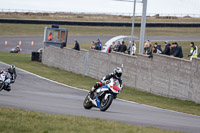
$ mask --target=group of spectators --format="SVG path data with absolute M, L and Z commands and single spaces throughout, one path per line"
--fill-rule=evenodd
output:
M 136 43 L 135 45 L 134 41 L 130 41 L 127 49 L 127 46 L 126 46 L 124 41 L 122 41 L 122 44 L 119 40 L 115 45 L 115 42 L 112 42 L 112 44 L 109 48 L 108 52 L 111 53 L 112 51 L 117 52 L 125 53 L 132 54 L 134 55 L 136 51 Z
M 183 58 L 183 54 L 182 47 L 177 44 L 179 43 L 175 42 L 174 42 L 171 44 L 166 41 L 164 42 L 165 44 L 165 48 L 163 51 L 160 44 L 159 46 L 157 42 L 153 44 L 155 45 L 153 47 L 151 43 L 148 39 L 148 42 L 147 40 L 144 46 L 144 54 L 148 55 L 150 58 L 153 57 L 153 53 L 162 54 L 171 56 L 181 58 Z
M 142 53 L 146 55 L 150 58 L 154 57 L 153 56 L 153 53 L 162 54 L 175 57 L 182 58 L 183 58 L 183 54 L 182 47 L 176 42 L 170 43 L 167 41 L 164 42 L 165 47 L 163 51 L 160 44 L 159 46 L 157 42 L 156 41 L 152 47 L 151 41 L 149 41 L 149 40 L 145 42 L 144 47 L 144 53 Z M 136 51 L 136 45 L 134 41 L 133 39 L 133 41 L 129 41 L 128 49 L 124 41 L 120 42 L 121 41 L 117 41 L 117 43 L 113 42 L 111 46 L 109 47 L 108 51 L 109 53 L 113 51 L 115 52 L 119 52 L 124 53 L 135 55 Z M 194 45 L 194 42 L 191 42 L 190 45 L 191 49 L 190 50 L 190 54 L 189 52 L 188 57 L 190 57 L 190 60 L 192 60 L 192 58 L 197 58 L 198 56 L 198 47 Z M 91 49 L 100 50 L 102 49 L 102 44 L 99 38 L 95 41 L 97 42 L 92 41 L 91 44 Z M 80 51 L 80 47 L 78 42 L 79 41 L 75 40 L 75 44 L 73 49 Z
M 93 41 L 91 43 L 91 49 L 97 50 L 101 50 L 102 48 L 102 44 L 99 38 L 95 41 L 97 42 Z

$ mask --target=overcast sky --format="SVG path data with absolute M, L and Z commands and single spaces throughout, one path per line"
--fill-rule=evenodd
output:
M 18 9 L 33 10 L 54 11 L 75 12 L 79 12 L 110 13 L 132 13 L 133 9 L 133 3 L 131 2 L 122 2 L 111 0 L 52 0 L 39 0 L 41 1 L 35 0 L 0 0 L 0 9 Z M 200 0 L 148 0 L 147 13 L 158 13 L 177 14 L 200 14 Z M 142 11 L 142 5 L 141 3 L 137 3 L 136 9 L 136 13 L 141 13 Z M 137 0 L 140 1 L 142 0 Z

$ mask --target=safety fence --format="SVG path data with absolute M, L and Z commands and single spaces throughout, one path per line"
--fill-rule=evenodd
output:
M 123 27 L 121 26 L 127 27 L 131 27 L 132 25 L 132 23 L 126 22 L 103 22 L 85 21 L 65 21 L 47 20 L 31 20 L 13 19 L 0 19 L 0 23 L 8 23 L 25 24 L 51 24 L 66 25 L 70 25 L 87 26 L 118 26 Z M 164 23 L 146 23 L 146 27 L 200 27 L 200 23 L 166 23 L 162 22 Z M 135 23 L 134 27 L 140 27 L 141 25 L 141 23 Z

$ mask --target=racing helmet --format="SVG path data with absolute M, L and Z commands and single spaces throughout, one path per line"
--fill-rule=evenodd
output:
M 114 70 L 113 74 L 117 77 L 115 78 L 120 78 L 122 75 L 122 69 L 120 67 L 116 67 Z
M 9 73 L 13 74 L 15 71 L 15 67 L 16 66 L 13 65 L 9 66 L 8 71 Z

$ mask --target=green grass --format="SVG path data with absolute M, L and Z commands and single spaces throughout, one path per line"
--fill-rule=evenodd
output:
M 66 26 L 61 25 L 60 28 L 67 28 L 69 31 L 69 36 L 76 35 L 89 35 L 106 36 L 111 35 L 109 36 L 126 35 L 130 36 L 131 34 L 131 27 L 110 27 L 90 26 L 70 26 L 64 25 Z M 51 26 L 49 25 L 44 25 L 24 24 L 14 24 L 0 23 L 0 36 L 24 36 L 43 35 L 44 33 L 44 28 L 48 26 L 49 27 Z M 157 27 L 153 28 L 146 28 L 146 36 L 199 36 L 200 34 L 200 28 L 168 28 L 162 28 Z M 140 29 L 139 27 L 135 27 L 135 36 L 139 36 L 140 34 Z
M 95 133 L 148 133 L 177 133 L 179 132 L 159 129 L 151 127 L 134 126 L 132 125 L 122 123 L 96 119 L 87 118 L 82 116 L 76 116 L 62 115 L 46 114 L 37 112 L 27 111 L 2 107 L 0 107 L 0 132 L 3 133 L 20 133 L 24 132 L 31 133 Z
M 89 77 L 61 70 L 56 68 L 48 67 L 38 62 L 31 62 L 30 55 L 28 54 L 12 54 L 5 52 L 0 52 L 0 61 L 2 61 L 9 64 L 13 64 L 20 68 L 50 79 L 63 83 L 68 85 L 85 89 L 90 90 L 91 88 L 97 80 Z M 119 98 L 137 102 L 143 104 L 151 105 L 154 106 L 177 111 L 182 112 L 198 115 L 200 116 L 200 105 L 196 104 L 192 102 L 179 100 L 175 99 L 158 96 L 145 92 L 140 91 L 132 88 L 126 87 L 124 87 L 124 89 L 122 93 L 120 93 Z

